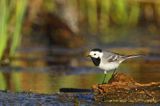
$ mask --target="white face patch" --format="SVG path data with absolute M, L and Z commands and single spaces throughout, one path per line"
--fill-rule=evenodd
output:
M 89 54 L 90 56 L 94 58 L 99 58 L 97 57 L 101 58 L 103 55 L 103 53 L 98 51 L 91 51 Z

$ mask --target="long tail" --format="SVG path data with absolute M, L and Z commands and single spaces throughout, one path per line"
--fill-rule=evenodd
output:
M 121 62 L 120 60 L 120 63 L 128 59 L 140 57 L 144 56 L 142 55 L 127 55 L 129 56 L 124 56 L 122 60 Z
M 125 59 L 135 58 L 144 56 L 142 55 L 127 55 L 129 56 L 125 56 Z

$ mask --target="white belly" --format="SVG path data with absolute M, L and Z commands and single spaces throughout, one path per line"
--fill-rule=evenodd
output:
M 99 67 L 100 68 L 106 71 L 108 71 L 116 69 L 119 65 L 119 64 L 115 62 L 110 62 L 112 63 L 107 63 L 105 64 L 101 63 Z

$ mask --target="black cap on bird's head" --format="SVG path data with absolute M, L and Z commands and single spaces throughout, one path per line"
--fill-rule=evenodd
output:
M 95 48 L 90 51 L 97 51 L 102 52 L 102 50 L 98 48 Z

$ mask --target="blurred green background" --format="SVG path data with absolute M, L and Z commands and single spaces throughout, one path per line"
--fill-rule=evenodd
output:
M 143 60 L 133 62 L 131 61 L 127 64 L 122 65 L 121 69 L 125 71 L 132 70 L 130 73 L 141 82 L 158 81 L 159 74 L 157 75 L 159 66 L 160 42 L 160 33 L 159 29 L 160 25 L 160 1 L 156 0 L 0 0 L 0 62 L 1 66 L 0 81 L 0 88 L 16 91 L 30 91 L 44 93 L 49 93 L 55 91 L 61 87 L 65 86 L 74 87 L 89 87 L 93 84 L 101 80 L 102 76 L 101 74 L 97 74 L 93 71 L 94 74 L 89 74 L 89 79 L 87 78 L 87 74 L 79 74 L 81 70 L 79 69 L 86 67 L 93 67 L 92 63 L 85 59 L 86 52 L 93 48 L 97 47 L 125 54 L 144 54 L 149 56 Z M 149 76 L 154 75 L 153 79 L 149 79 L 145 76 Z M 78 71 L 75 71 L 67 67 L 74 67 Z M 90 81 L 86 83 L 83 83 L 84 79 Z M 49 72 L 51 71 L 52 75 L 42 72 Z M 72 70 L 71 74 L 65 74 Z M 82 81 L 76 83 L 77 79 Z M 144 70 L 153 70 L 148 72 Z M 56 84 L 50 84 L 55 81 Z M 83 70 L 89 71 L 87 68 Z M 62 78 L 57 77 L 62 75 Z M 45 81 L 42 84 L 41 81 Z
M 42 40 L 39 38 L 45 38 L 42 42 L 42 46 L 44 42 L 44 44 L 54 46 L 74 48 L 83 47 L 87 45 L 92 45 L 94 40 L 101 44 L 106 44 L 116 46 L 136 46 L 140 47 L 145 46 L 154 46 L 159 44 L 159 28 L 160 20 L 159 22 L 160 14 L 160 1 L 144 0 L 68 0 L 70 1 L 64 0 L 20 0 L 1 0 L 0 5 L 1 5 L 0 14 L 1 14 L 0 19 L 1 24 L 0 27 L 0 58 L 1 60 L 7 52 L 10 57 L 15 55 L 16 48 L 21 44 L 22 48 L 27 46 L 36 45 L 36 41 L 32 43 L 28 41 L 34 39 Z M 91 41 L 87 40 L 90 39 Z

